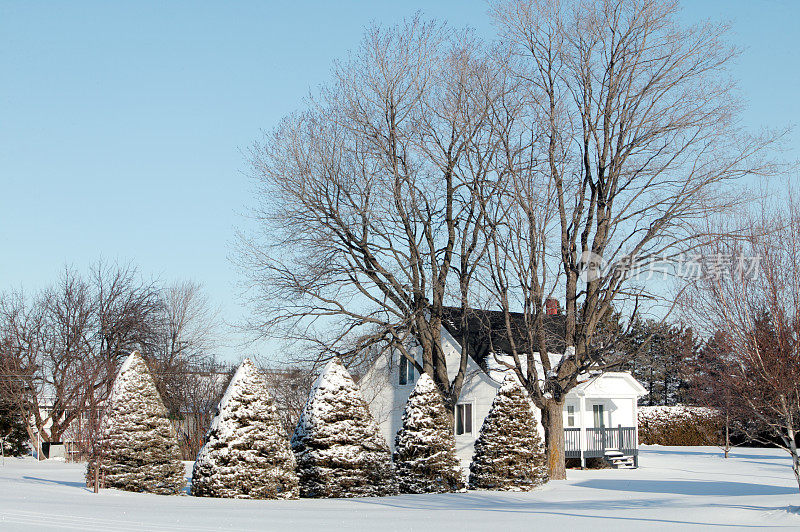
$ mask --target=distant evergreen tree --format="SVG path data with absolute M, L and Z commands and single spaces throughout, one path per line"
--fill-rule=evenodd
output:
M 456 455 L 455 441 L 452 422 L 434 382 L 427 374 L 423 374 L 409 397 L 403 416 L 403 424 L 396 436 L 395 451 L 393 457 L 396 466 L 399 489 L 403 493 L 453 492 L 464 488 L 459 461 Z
M 207 439 L 196 460 L 192 476 L 192 494 L 196 496 L 262 499 L 290 499 L 298 497 L 298 480 L 295 470 L 295 460 L 272 397 L 268 392 L 266 379 L 249 359 L 245 359 L 234 375 L 219 405 L 219 411 L 212 422 Z
M 548 471 L 545 454 L 537 428 L 537 423 L 529 400 L 513 373 L 509 373 L 505 378 L 493 402 L 490 412 L 484 421 L 478 438 L 475 444 L 475 451 L 470 469 L 469 484 L 472 489 L 506 490 L 528 491 L 548 481 Z
M 397 490 L 393 466 L 389 449 L 359 390 L 346 369 L 338 359 L 333 359 L 326 366 L 316 381 L 298 422 L 291 444 L 297 460 L 300 485 L 300 496 L 305 497 L 347 497 L 380 496 L 396 494 Z
M 628 336 L 629 352 L 637 354 L 629 365 L 634 377 L 645 386 L 649 393 L 640 401 L 643 406 L 672 405 L 683 403 L 690 399 L 688 377 L 691 373 L 691 362 L 697 357 L 701 343 L 690 327 L 652 320 L 637 320 L 633 325 Z
M 0 400 L 0 442 L 3 446 L 3 453 L 7 456 L 20 456 L 28 453 L 28 436 L 23 416 L 16 410 L 10 402 Z
M 87 482 L 91 484 L 94 473 L 94 461 L 100 459 L 100 474 L 105 478 L 105 486 L 130 491 L 163 494 L 177 494 L 185 485 L 184 470 L 177 441 L 177 437 L 145 362 L 138 351 L 134 351 L 126 360 L 119 371 L 107 401 L 100 429 L 100 440 L 96 446 L 99 456 L 93 456 L 87 468 Z

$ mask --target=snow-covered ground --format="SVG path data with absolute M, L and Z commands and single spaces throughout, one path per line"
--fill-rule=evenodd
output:
M 642 450 L 639 470 L 616 470 L 568 471 L 569 480 L 549 483 L 543 490 L 530 493 L 473 492 L 441 495 L 408 495 L 392 497 L 338 500 L 258 501 L 203 499 L 184 496 L 161 496 L 105 490 L 97 496 L 83 486 L 83 465 L 8 458 L 0 468 L 0 530 L 192 530 L 381 530 L 549 530 L 553 531 L 687 528 L 719 528 L 723 525 L 745 528 L 800 528 L 800 497 L 784 452 L 770 449 L 736 449 L 726 461 L 714 447 L 671 447 L 645 446 Z

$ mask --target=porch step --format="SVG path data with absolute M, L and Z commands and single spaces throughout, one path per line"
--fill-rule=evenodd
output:
M 621 453 L 617 452 L 619 454 L 609 455 L 607 452 L 606 456 L 606 460 L 611 464 L 613 468 L 618 469 L 634 469 L 634 456 L 626 456 Z

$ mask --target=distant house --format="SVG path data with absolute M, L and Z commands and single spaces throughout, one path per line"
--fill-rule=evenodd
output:
M 182 376 L 186 389 L 183 396 L 183 403 L 179 411 L 171 412 L 170 419 L 176 431 L 181 449 L 189 456 L 194 454 L 185 450 L 202 444 L 202 439 L 205 435 L 206 426 L 212 417 L 219 398 L 234 368 L 227 365 L 215 363 L 209 366 L 192 366 L 184 369 Z M 69 461 L 80 461 L 88 458 L 89 449 L 95 436 L 93 429 L 91 407 L 87 405 L 75 405 L 70 412 L 80 411 L 61 434 L 60 441 L 45 442 L 53 424 L 55 397 L 51 395 L 41 394 L 38 399 L 40 416 L 44 421 L 42 428 L 44 434 L 40 434 L 33 419 L 30 420 L 32 438 L 31 447 L 35 450 L 40 442 L 42 451 L 40 459 L 65 459 Z M 95 424 L 103 418 L 105 400 L 99 400 L 96 406 Z
M 579 459 L 584 466 L 587 458 L 602 458 L 619 467 L 634 467 L 638 465 L 637 400 L 647 392 L 628 372 L 608 372 L 601 374 L 583 376 L 579 385 L 568 393 L 563 410 L 567 459 Z M 456 338 L 466 338 L 470 345 L 465 384 L 454 413 L 457 451 L 464 467 L 468 467 L 474 451 L 474 443 L 507 369 L 497 362 L 504 358 L 504 336 L 500 327 L 502 312 L 476 311 L 467 324 L 468 335 L 457 325 L 457 309 L 446 309 L 453 319 L 444 319 L 442 339 L 450 379 L 454 378 L 460 358 L 461 346 Z M 390 350 L 379 355 L 360 380 L 361 389 L 386 439 L 393 448 L 395 435 L 401 426 L 404 407 L 418 376 L 414 367 L 396 351 Z M 545 324 L 554 339 L 562 336 L 564 317 L 549 309 Z M 548 353 L 552 363 L 556 364 L 564 355 L 563 339 L 559 347 L 557 341 L 552 343 L 562 353 Z M 542 414 L 534 408 L 540 420 Z
M 42 452 L 38 459 L 61 459 L 69 461 L 77 461 L 83 458 L 85 445 L 86 428 L 89 423 L 89 412 L 85 411 L 72 420 L 61 435 L 60 441 L 45 441 L 46 437 L 40 434 L 32 415 L 29 421 L 30 425 L 29 433 L 33 439 L 29 444 L 34 455 L 40 445 Z M 38 399 L 39 413 L 40 417 L 44 422 L 42 428 L 45 434 L 49 434 L 54 424 L 54 410 L 55 398 L 50 395 L 42 394 Z M 62 418 L 56 420 L 63 423 L 65 418 L 62 413 Z

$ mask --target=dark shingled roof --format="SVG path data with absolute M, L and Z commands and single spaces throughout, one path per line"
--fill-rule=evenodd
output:
M 469 353 L 482 369 L 487 370 L 486 359 L 491 352 L 502 353 L 511 353 L 510 343 L 506 331 L 504 314 L 502 311 L 469 309 L 466 323 L 466 327 L 462 329 L 461 316 L 461 309 L 456 307 L 443 307 L 443 327 L 461 344 L 466 328 L 466 334 Z M 565 349 L 564 341 L 566 318 L 563 314 L 544 315 L 547 349 L 549 353 L 563 353 Z M 527 351 L 525 347 L 528 343 L 527 337 L 524 333 L 524 314 L 513 312 L 511 316 L 513 336 L 518 352 L 523 353 Z

